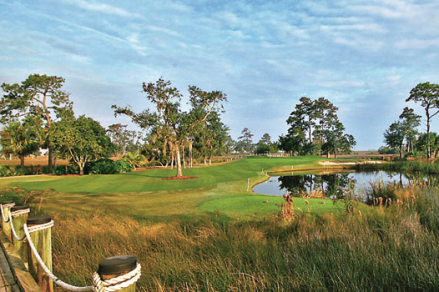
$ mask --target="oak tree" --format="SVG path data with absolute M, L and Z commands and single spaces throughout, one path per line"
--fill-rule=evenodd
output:
M 132 121 L 144 129 L 148 129 L 152 135 L 165 140 L 164 147 L 168 145 L 171 152 L 171 160 L 176 162 L 177 169 L 177 177 L 182 176 L 181 153 L 181 148 L 190 136 L 191 130 L 196 124 L 205 122 L 210 113 L 222 107 L 221 102 L 227 101 L 227 96 L 223 93 L 219 91 L 206 92 L 194 86 L 189 86 L 190 102 L 191 108 L 189 112 L 183 112 L 181 108 L 181 101 L 182 95 L 177 88 L 171 86 L 171 82 L 160 78 L 155 83 L 143 83 L 143 90 L 146 94 L 146 98 L 154 105 L 155 110 L 147 109 L 139 113 L 134 112 L 131 107 L 121 107 L 114 105 L 111 107 L 115 110 L 115 115 L 126 115 L 130 117 Z
M 80 171 L 80 175 L 84 175 L 84 166 L 88 161 L 95 160 L 102 157 L 110 157 L 114 152 L 115 148 L 110 139 L 106 134 L 106 130 L 96 121 L 83 115 L 76 119 L 74 117 L 66 118 L 54 123 L 49 136 L 50 146 L 60 152 L 68 155 L 74 163 L 78 165 Z
M 406 100 L 406 102 L 412 101 L 416 103 L 420 103 L 423 108 L 424 108 L 426 117 L 427 149 L 427 157 L 430 158 L 431 154 L 430 140 L 429 139 L 431 119 L 439 113 L 439 84 L 432 84 L 428 82 L 424 83 L 420 83 L 410 91 L 410 95 Z
M 69 99 L 69 94 L 62 90 L 65 81 L 62 77 L 33 74 L 19 84 L 15 83 L 11 84 L 4 83 L 0 86 L 5 93 L 0 101 L 0 123 L 5 124 L 13 121 L 17 121 L 21 120 L 25 117 L 35 120 L 34 124 L 42 123 L 43 130 L 44 134 L 43 138 L 40 142 L 40 146 L 49 149 L 49 156 L 48 163 L 49 167 L 53 167 L 53 155 L 52 150 L 48 143 L 51 127 L 54 121 L 72 110 L 72 103 Z

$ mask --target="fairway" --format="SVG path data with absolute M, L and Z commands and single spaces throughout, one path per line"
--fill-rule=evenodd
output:
M 316 157 L 270 158 L 263 157 L 252 157 L 209 167 L 198 167 L 184 170 L 184 175 L 198 178 L 190 180 L 162 180 L 175 174 L 175 170 L 169 169 L 153 169 L 115 175 L 92 175 L 77 177 L 65 177 L 45 176 L 5 179 L 0 182 L 0 186 L 19 187 L 27 191 L 41 191 L 49 189 L 54 190 L 45 197 L 40 207 L 46 214 L 63 218 L 81 215 L 86 217 L 90 214 L 115 214 L 125 216 L 129 216 L 138 220 L 155 221 L 180 219 L 200 215 L 220 213 L 230 218 L 241 219 L 259 218 L 280 211 L 280 205 L 283 201 L 283 197 L 276 197 L 253 194 L 251 190 L 247 191 L 248 183 L 254 184 L 267 178 L 265 172 L 285 170 L 289 169 L 293 166 L 296 171 L 321 168 L 318 162 L 324 159 Z M 308 207 L 301 198 L 295 198 L 296 207 L 302 211 L 313 212 L 334 211 L 340 207 L 333 205 L 331 201 L 327 204 L 320 204 L 322 200 L 311 200 Z

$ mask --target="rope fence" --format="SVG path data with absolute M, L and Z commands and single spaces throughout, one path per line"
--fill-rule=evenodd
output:
M 14 204 L 16 203 L 9 203 L 7 204 L 0 204 L 1 210 L 1 212 L 2 218 L 5 223 L 9 223 L 10 219 L 8 215 L 8 218 L 5 218 L 4 214 L 3 207 L 6 208 L 10 208 L 16 205 Z
M 22 237 L 20 237 L 18 236 L 13 223 L 12 221 L 12 217 L 15 216 L 26 214 L 27 214 L 31 211 L 30 210 L 29 208 L 25 209 L 16 211 L 13 212 L 9 211 L 9 221 L 13 236 L 18 241 L 23 241 L 26 237 L 25 233 Z
M 5 226 L 10 227 L 10 234 L 6 234 L 12 239 L 22 243 L 26 239 L 29 248 L 44 273 L 52 282 L 69 291 L 80 292 L 90 291 L 101 292 L 128 291 L 135 291 L 135 285 L 141 275 L 141 266 L 134 256 L 118 256 L 105 259 L 99 264 L 99 270 L 92 274 L 92 286 L 80 287 L 74 286 L 64 282 L 54 275 L 43 259 L 48 255 L 41 256 L 32 238 L 31 234 L 38 232 L 47 232 L 51 235 L 50 229 L 54 226 L 54 221 L 47 217 L 32 218 L 35 219 L 48 218 L 47 222 L 31 219 L 22 225 L 23 236 L 19 236 L 17 231 L 13 223 L 14 219 L 24 215 L 26 217 L 30 210 L 27 206 L 15 207 L 17 210 L 11 211 L 10 209 L 14 207 L 15 203 L 8 202 L 0 203 L 0 208 L 3 220 L 2 225 L 4 233 L 9 233 Z M 53 291 L 53 285 L 38 283 L 43 291 Z M 33 275 L 37 282 L 42 278 L 41 275 Z M 50 247 L 50 265 L 51 268 L 51 245 Z M 31 270 L 31 263 L 29 263 L 29 270 Z M 31 258 L 29 251 L 29 259 Z

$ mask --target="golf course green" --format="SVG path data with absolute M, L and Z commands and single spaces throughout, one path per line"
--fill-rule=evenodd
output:
M 69 177 L 55 176 L 41 176 L 5 179 L 0 181 L 0 187 L 19 187 L 29 192 L 35 191 L 53 190 L 45 195 L 41 208 L 47 215 L 65 217 L 75 216 L 82 214 L 110 213 L 130 216 L 137 219 L 157 221 L 175 219 L 214 212 L 218 212 L 229 217 L 240 219 L 264 216 L 280 210 L 280 205 L 283 201 L 282 197 L 267 196 L 254 194 L 248 186 L 267 179 L 266 172 L 274 171 L 291 170 L 293 166 L 295 171 L 310 169 L 321 169 L 322 167 L 318 162 L 324 159 L 316 157 L 271 158 L 263 157 L 252 157 L 208 167 L 197 167 L 190 169 L 184 169 L 183 174 L 194 179 L 182 180 L 163 180 L 176 174 L 174 169 L 152 169 L 116 175 L 94 175 Z M 304 199 L 296 198 L 294 207 L 305 211 L 316 212 L 333 211 L 339 208 L 331 203 L 321 204 L 322 200 L 309 200 L 309 205 L 305 204 Z

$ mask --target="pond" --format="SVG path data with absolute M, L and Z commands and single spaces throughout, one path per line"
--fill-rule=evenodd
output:
M 275 196 L 283 196 L 287 191 L 296 197 L 302 196 L 306 193 L 316 197 L 341 198 L 348 192 L 354 195 L 363 195 L 367 189 L 371 189 L 371 184 L 375 184 L 381 181 L 385 186 L 389 183 L 396 184 L 406 184 L 413 183 L 414 180 L 419 180 L 418 176 L 398 173 L 394 172 L 377 171 L 375 172 L 343 172 L 327 174 L 296 174 L 281 176 L 272 176 L 266 181 L 253 187 L 253 193 L 263 194 L 267 194 Z M 421 181 L 427 178 L 421 177 Z

